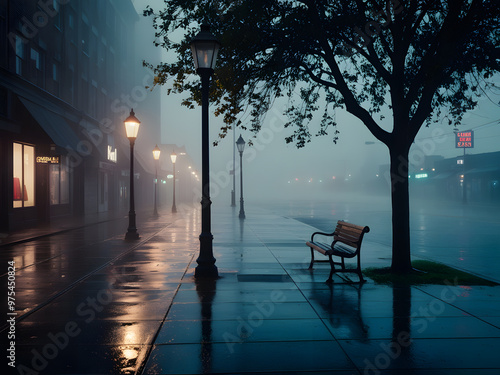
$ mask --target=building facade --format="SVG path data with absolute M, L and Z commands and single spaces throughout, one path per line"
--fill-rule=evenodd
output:
M 490 153 L 470 154 L 466 154 L 452 158 L 444 159 L 436 163 L 436 170 L 440 172 L 433 176 L 432 182 L 437 192 L 440 196 L 450 200 L 484 204 L 500 204 L 500 152 L 488 152 Z
M 0 144 L 1 166 L 0 199 L 0 232 L 9 232 L 47 222 L 56 217 L 122 210 L 128 209 L 129 144 L 126 138 L 123 123 L 133 105 L 145 100 L 138 100 L 152 75 L 145 72 L 135 50 L 137 38 L 134 32 L 139 16 L 130 0 L 0 0 Z M 148 196 L 153 182 L 153 160 L 136 163 L 136 202 L 141 205 L 141 196 Z M 149 118 L 160 118 L 160 105 L 154 110 L 148 108 Z
M 446 158 L 441 156 L 431 155 L 425 156 L 418 165 L 411 165 L 409 170 L 410 192 L 410 197 L 431 200 L 437 200 L 446 202 L 494 205 L 500 204 L 500 152 L 492 152 L 472 154 L 464 153 L 460 149 L 458 157 Z M 389 170 L 389 165 L 384 165 L 380 167 L 377 180 L 373 182 L 371 186 L 376 186 L 377 191 L 387 193 L 390 187 Z

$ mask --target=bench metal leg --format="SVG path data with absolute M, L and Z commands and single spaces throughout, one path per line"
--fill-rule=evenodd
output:
M 335 272 L 335 268 L 334 263 L 332 257 L 332 255 L 329 255 L 329 261 L 331 269 L 329 276 L 329 277 L 326 282 L 329 283 L 333 283 L 333 281 L 332 277 L 334 272 Z
M 311 270 L 312 268 L 313 270 L 314 256 L 314 251 L 312 247 L 310 247 L 311 255 L 311 261 L 309 267 L 307 268 Z
M 360 283 L 364 283 L 365 281 L 362 275 L 361 267 L 360 262 L 360 257 L 358 253 L 357 260 L 357 273 L 359 277 Z
M 363 283 L 367 281 L 363 278 L 361 271 L 357 274 L 359 275 L 360 283 Z

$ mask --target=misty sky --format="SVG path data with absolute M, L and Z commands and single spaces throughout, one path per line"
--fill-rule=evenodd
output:
M 314 180 L 360 174 L 367 175 L 377 173 L 379 164 L 389 164 L 387 148 L 376 140 L 358 119 L 343 111 L 337 111 L 336 117 L 340 133 L 337 144 L 332 143 L 332 136 L 315 137 L 303 149 L 298 149 L 292 144 L 286 145 L 284 138 L 292 133 L 290 129 L 283 129 L 284 118 L 282 114 L 287 102 L 283 100 L 277 102 L 264 121 L 263 132 L 254 139 L 255 147 L 246 147 L 243 157 L 245 192 L 245 199 L 258 199 L 264 190 L 282 191 L 289 180 L 297 178 Z M 162 143 L 174 143 L 180 146 L 184 145 L 195 161 L 199 161 L 198 167 L 201 167 L 201 109 L 189 110 L 180 105 L 182 95 L 162 96 L 162 122 L 161 127 Z M 466 152 L 475 153 L 500 151 L 500 117 L 499 96 L 489 95 L 495 104 L 485 97 L 481 98 L 478 107 L 473 111 L 465 115 L 463 126 L 458 130 L 475 130 L 475 147 Z M 412 161 L 412 151 L 418 150 L 413 154 L 441 155 L 447 158 L 461 155 L 464 150 L 455 148 L 453 129 L 450 125 L 437 123 L 428 128 L 422 127 L 409 155 Z M 222 194 L 227 195 L 233 184 L 228 174 L 233 157 L 233 137 L 230 133 L 217 147 L 212 147 L 210 156 L 211 172 L 216 178 Z M 214 109 L 210 110 L 210 134 L 212 141 L 217 139 L 218 131 L 223 123 L 221 119 L 212 115 Z M 149 3 L 156 10 L 161 8 L 163 0 L 135 0 L 134 3 L 139 12 Z M 241 134 L 247 142 L 253 136 L 251 132 L 237 129 L 236 138 Z M 150 29 L 150 41 L 154 39 L 154 30 Z M 239 156 L 237 152 L 236 161 L 239 166 Z M 168 55 L 164 53 L 162 58 L 167 59 Z M 366 146 L 366 141 L 375 143 Z

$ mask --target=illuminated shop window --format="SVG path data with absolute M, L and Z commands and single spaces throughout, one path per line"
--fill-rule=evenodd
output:
M 60 157 L 60 163 L 50 165 L 50 205 L 65 204 L 69 204 L 69 173 L 68 168 L 67 157 Z
M 34 185 L 34 172 L 35 168 L 34 147 L 28 145 L 17 143 L 13 143 L 13 208 L 28 207 L 35 206 L 35 199 L 34 194 L 35 190 Z

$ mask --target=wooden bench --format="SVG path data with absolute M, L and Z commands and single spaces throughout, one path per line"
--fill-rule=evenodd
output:
M 316 232 L 312 234 L 310 241 L 305 244 L 310 247 L 311 253 L 311 262 L 308 269 L 313 269 L 314 257 L 314 251 L 317 251 L 326 256 L 328 256 L 331 269 L 327 282 L 333 282 L 332 277 L 334 272 L 350 272 L 357 273 L 361 283 L 365 281 L 362 275 L 360 261 L 360 253 L 361 245 L 364 234 L 370 231 L 368 226 L 363 227 L 339 220 L 334 233 L 328 233 Z M 345 269 L 344 258 L 353 258 L 357 256 L 357 268 L 353 269 Z M 333 237 L 333 242 L 329 243 L 314 241 L 314 237 L 316 236 Z M 337 256 L 341 258 L 341 262 L 334 262 L 331 256 Z M 336 270 L 334 264 L 341 265 L 341 269 Z

